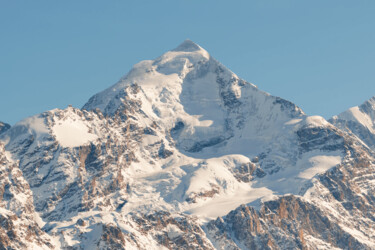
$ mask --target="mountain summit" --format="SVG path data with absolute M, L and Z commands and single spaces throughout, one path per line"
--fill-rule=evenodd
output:
M 200 51 L 204 51 L 204 49 L 197 44 L 192 41 L 188 39 L 187 39 L 176 48 L 172 51 L 189 52 Z
M 91 249 L 314 249 L 340 248 L 375 249 L 375 234 L 372 229 L 375 216 L 375 176 L 374 153 L 370 146 L 352 131 L 341 129 L 319 116 L 308 116 L 295 104 L 262 91 L 252 84 L 240 78 L 189 39 L 156 59 L 139 62 L 114 85 L 90 98 L 83 108 L 54 109 L 21 121 L 0 134 L 0 212 L 0 248 Z M 360 109 L 370 117 L 372 105 L 370 101 Z
M 104 111 L 108 112 L 110 108 L 112 111 L 117 107 L 107 107 L 111 100 L 117 96 L 125 87 L 135 83 L 142 86 L 151 85 L 151 87 L 158 87 L 152 85 L 161 85 L 165 84 L 168 85 L 176 83 L 177 84 L 194 68 L 192 67 L 210 61 L 210 55 L 198 45 L 189 40 L 186 40 L 175 49 L 167 52 L 154 60 L 149 60 L 143 61 L 135 65 L 128 74 L 121 78 L 118 83 L 100 93 L 94 96 L 84 105 L 83 109 L 90 110 L 94 108 L 99 108 Z M 111 103 L 112 106 L 117 104 Z
M 177 49 L 167 52 L 154 60 L 143 61 L 135 65 L 131 71 L 116 84 L 91 98 L 82 108 L 86 110 L 92 110 L 99 108 L 104 114 L 111 115 L 124 108 L 124 99 L 133 98 L 142 103 L 140 107 L 144 116 L 142 120 L 149 119 L 148 123 L 157 121 L 160 126 L 165 129 L 164 133 L 172 129 L 172 135 L 180 150 L 188 152 L 201 153 L 200 157 L 218 156 L 230 153 L 243 153 L 254 158 L 272 138 L 280 136 L 275 127 L 279 127 L 292 118 L 304 117 L 302 110 L 292 103 L 259 90 L 256 86 L 241 79 L 211 56 L 202 48 L 189 40 L 185 40 Z M 244 149 L 243 145 L 258 144 L 254 150 Z M 137 89 L 137 97 L 133 92 Z M 265 132 L 268 136 L 264 137 Z

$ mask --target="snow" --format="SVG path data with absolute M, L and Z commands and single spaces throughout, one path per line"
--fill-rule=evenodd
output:
M 53 134 L 56 136 L 56 140 L 60 143 L 61 146 L 66 147 L 77 147 L 85 144 L 98 138 L 98 136 L 94 134 L 90 133 L 88 127 L 82 122 L 78 120 L 74 120 L 70 118 L 60 121 L 52 127 Z
M 30 117 L 20 122 L 15 125 L 16 126 L 22 125 L 27 127 L 34 132 L 35 136 L 36 134 L 38 138 L 39 137 L 44 134 L 48 134 L 49 132 L 44 120 L 40 115 L 38 115 L 36 116 Z
M 167 52 L 154 60 L 143 61 L 135 65 L 131 71 L 116 84 L 93 97 L 83 108 L 90 110 L 98 107 L 109 114 L 113 113 L 122 101 L 113 97 L 132 84 L 137 84 L 142 90 L 137 94 L 127 93 L 128 97 L 139 100 L 142 104 L 142 110 L 147 116 L 137 116 L 138 122 L 144 126 L 154 121 L 165 131 L 169 131 L 179 123 L 184 124 L 175 134 L 171 133 L 177 149 L 168 167 L 159 168 L 165 163 L 154 159 L 155 165 L 144 168 L 148 162 L 142 154 L 137 154 L 138 163 L 134 163 L 127 172 L 131 175 L 135 191 L 132 198 L 124 207 L 122 211 L 128 211 L 156 206 L 175 207 L 179 211 L 183 211 L 199 216 L 203 221 L 225 214 L 242 204 L 247 204 L 276 194 L 280 195 L 290 193 L 297 194 L 316 174 L 324 172 L 341 161 L 340 154 L 330 155 L 320 152 L 303 155 L 295 162 L 287 149 L 295 148 L 294 133 L 303 126 L 316 127 L 331 126 L 326 120 L 319 116 L 308 117 L 297 107 L 260 90 L 255 85 L 245 82 L 241 82 L 237 76 L 214 59 L 201 47 L 188 40 L 174 50 Z M 230 171 L 238 164 L 244 164 L 264 152 L 268 152 L 271 156 L 270 162 L 282 166 L 281 170 L 275 173 L 245 184 L 238 181 Z M 144 135 L 139 145 L 144 148 L 151 147 L 159 141 L 161 135 Z M 195 204 L 185 204 L 190 198 L 196 199 Z M 227 107 L 226 101 L 235 107 Z M 215 209 L 218 205 L 222 209 Z M 237 103 L 242 104 L 236 108 Z M 198 147 L 205 144 L 209 146 Z
M 340 226 L 341 228 L 360 242 L 366 244 L 367 246 L 371 246 L 372 250 L 373 249 L 375 248 L 375 244 L 373 241 L 369 240 L 369 237 L 364 233 L 358 230 L 352 226 L 344 225 L 345 224 L 340 224 Z
M 22 128 L 42 139 L 44 135 L 52 134 L 61 146 L 71 148 L 81 146 L 93 141 L 111 143 L 116 140 L 113 148 L 106 145 L 107 154 L 115 155 L 117 146 L 133 150 L 136 159 L 120 170 L 130 190 L 122 190 L 96 197 L 91 201 L 95 204 L 107 202 L 107 207 L 87 212 L 80 212 L 69 221 L 59 221 L 53 229 L 56 234 L 60 231 L 67 232 L 63 241 L 71 245 L 82 244 L 89 248 L 94 247 L 95 242 L 102 232 L 100 227 L 92 226 L 96 223 L 113 223 L 120 226 L 124 231 L 132 230 L 128 223 L 121 222 L 121 218 L 133 213 L 164 210 L 174 213 L 184 213 L 199 217 L 200 224 L 224 215 L 244 203 L 257 208 L 259 203 L 288 194 L 301 195 L 306 188 L 316 184 L 316 176 L 341 163 L 343 156 L 341 151 L 322 151 L 318 149 L 305 153 L 300 146 L 296 132 L 305 127 L 332 127 L 325 119 L 319 116 L 308 117 L 296 106 L 259 90 L 252 84 L 239 81 L 238 77 L 215 60 L 199 46 L 188 40 L 177 48 L 154 60 L 143 61 L 135 65 L 131 71 L 116 84 L 93 97 L 84 107 L 89 110 L 100 108 L 109 118 L 99 118 L 95 113 L 71 109 L 50 111 L 48 118 L 37 116 L 27 119 L 10 130 L 17 135 Z M 42 164 L 29 164 L 36 168 L 28 178 L 43 184 L 32 188 L 35 205 L 44 200 L 49 201 L 56 193 L 60 193 L 71 184 L 76 184 L 79 162 L 72 159 L 81 159 L 70 150 L 59 150 L 57 154 L 43 155 L 30 148 L 28 161 Z M 126 137 L 120 120 L 112 121 L 110 117 L 126 98 L 140 102 L 140 112 L 130 113 L 134 122 L 141 129 L 152 127 L 152 132 L 141 135 L 135 139 Z M 96 168 L 99 185 L 104 187 L 110 182 L 115 169 L 125 162 L 126 153 L 122 152 L 117 162 L 108 161 L 103 166 L 105 171 Z M 64 196 L 58 197 L 58 202 L 49 204 L 49 210 L 78 205 L 83 199 L 74 193 L 68 202 Z M 265 176 L 250 175 L 250 169 L 242 170 L 242 182 L 235 173 L 248 163 L 266 172 Z M 79 239 L 75 233 L 75 221 L 80 218 L 90 222 L 88 226 L 79 228 L 86 234 L 86 242 Z M 358 109 L 350 109 L 350 117 L 371 125 L 367 117 Z M 79 173 L 83 178 L 78 187 L 85 187 L 92 178 L 88 169 L 82 168 Z M 171 225 L 166 228 L 169 238 L 178 237 L 182 232 L 178 227 Z M 165 159 L 159 155 L 160 144 L 173 153 Z M 140 87 L 140 91 L 123 92 L 134 83 Z M 40 225 L 45 224 L 39 216 L 33 219 Z M 184 125 L 174 134 L 173 129 L 179 123 Z M 118 213 L 112 210 L 125 200 Z M 107 155 L 98 155 L 98 165 Z M 140 237 L 151 246 L 153 240 Z M 312 195 L 309 190 L 304 197 L 308 199 Z M 25 197 L 19 195 L 20 202 L 25 202 Z M 54 140 L 49 140 L 43 145 L 48 146 Z M 46 163 L 36 160 L 43 157 Z M 198 150 L 190 150 L 197 145 Z
M 357 106 L 355 107 L 353 107 L 346 111 L 342 113 L 337 116 L 339 119 L 357 122 L 361 124 L 367 128 L 371 133 L 375 133 L 374 124 L 374 123 L 370 116 L 367 114 L 361 111 L 359 107 Z
M 340 248 L 333 247 L 332 245 L 327 242 L 325 242 L 317 238 L 312 236 L 312 235 L 307 234 L 303 236 L 306 242 L 308 247 L 311 249 L 320 249 L 324 250 L 328 249 L 333 250 L 340 250 Z
M 83 108 L 90 110 L 98 108 L 104 111 L 108 108 L 108 105 L 120 91 L 126 87 L 136 83 L 143 87 L 147 92 L 148 95 L 154 98 L 160 97 L 161 90 L 170 86 L 172 91 L 181 91 L 181 79 L 193 69 L 191 66 L 200 62 L 210 60 L 210 55 L 198 45 L 189 40 L 186 40 L 174 50 L 169 51 L 154 60 L 146 60 L 136 64 L 127 75 L 121 78 L 119 82 L 94 96 Z M 115 110 L 118 103 L 111 108 Z
M 341 159 L 342 160 L 340 155 L 318 155 L 312 157 L 306 156 L 301 159 L 297 162 L 297 167 L 302 168 L 306 168 L 307 166 L 307 169 L 300 173 L 299 174 L 298 176 L 305 179 L 309 179 L 313 178 L 316 174 L 320 174 L 323 173 L 329 169 L 341 163 Z
M 215 186 L 225 186 L 226 189 L 230 189 L 235 188 L 237 181 L 232 175 L 229 170 L 227 165 L 231 164 L 229 162 L 226 164 L 222 157 L 220 160 L 216 158 L 201 162 L 197 167 L 190 167 L 192 168 L 185 167 L 184 170 L 187 171 L 188 176 L 192 177 L 184 179 L 189 182 L 184 184 L 189 186 L 185 192 L 185 194 L 188 196 L 193 193 L 198 193 L 207 191 L 211 191 Z
M 318 150 L 314 150 L 303 154 L 298 158 L 296 162 L 291 165 L 281 169 L 276 173 L 264 177 L 256 180 L 253 183 L 253 187 L 258 188 L 266 187 L 272 191 L 276 195 L 295 194 L 299 194 L 302 189 L 312 181 L 316 174 L 321 174 L 340 163 L 342 159 L 341 153 L 340 151 L 326 152 Z M 280 158 L 279 162 L 286 160 L 281 158 Z
M 204 51 L 204 49 L 197 44 L 190 40 L 191 39 L 187 39 L 176 48 L 171 51 L 184 52 L 189 52 L 200 51 Z
M 324 126 L 328 126 L 329 124 L 323 117 L 319 116 L 308 116 L 310 117 L 306 117 L 305 122 L 306 125 L 308 126 L 319 127 Z
M 10 211 L 0 206 L 0 214 L 5 217 L 13 215 L 14 214 Z
M 160 137 L 152 135 L 145 135 L 142 140 L 142 145 L 145 146 L 154 144 L 158 142 L 160 142 Z
M 241 205 L 250 203 L 258 199 L 270 196 L 273 192 L 269 189 L 265 187 L 261 188 L 253 188 L 248 184 L 243 183 L 235 190 L 229 194 L 223 194 L 206 202 L 202 202 L 195 205 L 191 208 L 185 212 L 190 213 L 200 218 L 203 223 L 216 218 L 220 216 L 224 216 Z
M 18 141 L 19 140 L 23 140 L 26 136 L 33 135 L 34 139 L 38 140 L 39 141 L 41 140 L 51 132 L 45 122 L 45 119 L 41 116 L 43 115 L 39 114 L 31 117 L 29 117 L 19 122 L 9 129 L 3 136 L 4 143 L 6 144 Z
M 292 119 L 288 121 L 284 124 L 287 125 L 293 125 L 301 122 L 303 120 L 301 119 Z
M 175 225 L 171 224 L 170 223 L 167 227 L 168 233 L 168 237 L 172 239 L 178 237 L 184 233 Z

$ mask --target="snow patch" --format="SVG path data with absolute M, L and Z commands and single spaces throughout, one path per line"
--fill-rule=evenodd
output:
M 329 125 L 329 124 L 323 117 L 319 116 L 308 116 L 310 117 L 306 117 L 305 121 L 305 125 L 311 127 L 309 126 L 316 127 L 320 127 Z
M 297 162 L 297 167 L 302 168 L 309 167 L 297 176 L 304 179 L 309 179 L 313 178 L 316 174 L 320 174 L 335 166 L 341 162 L 341 156 L 337 155 L 336 156 L 328 155 L 316 155 L 318 156 L 308 157 L 304 157 Z
M 66 147 L 77 147 L 85 144 L 89 142 L 97 139 L 97 135 L 90 133 L 88 127 L 81 121 L 69 118 L 62 121 L 58 121 L 57 125 L 54 125 L 52 129 L 53 133 L 56 137 L 56 139 L 60 144 L 61 146 Z
M 220 216 L 224 216 L 241 205 L 250 203 L 258 199 L 267 197 L 272 196 L 272 191 L 269 189 L 264 187 L 262 188 L 252 188 L 249 184 L 241 183 L 236 191 L 229 194 L 222 194 L 222 195 L 203 203 L 198 203 L 192 208 L 185 212 L 195 215 L 199 218 L 204 222 L 215 219 Z
M 181 235 L 183 235 L 183 233 L 176 225 L 170 224 L 167 227 L 168 232 L 168 236 L 171 240 L 172 239 L 179 237 Z
M 302 119 L 291 119 L 293 120 L 289 120 L 289 121 L 284 124 L 286 125 L 293 125 L 298 123 L 302 121 Z

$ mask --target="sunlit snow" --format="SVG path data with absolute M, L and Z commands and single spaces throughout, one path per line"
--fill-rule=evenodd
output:
M 53 133 L 56 137 L 57 141 L 64 147 L 77 147 L 94 140 L 97 139 L 97 135 L 90 133 L 89 132 L 88 128 L 85 124 L 80 121 L 75 121 L 69 118 L 63 121 L 59 121 L 52 129 Z
M 337 155 L 338 156 L 326 155 L 318 155 L 308 158 L 304 158 L 300 160 L 297 164 L 297 166 L 305 166 L 309 167 L 298 175 L 298 176 L 305 179 L 309 179 L 313 178 L 316 174 L 324 173 L 327 170 L 333 167 L 341 162 L 341 156 Z
M 341 119 L 351 121 L 358 122 L 367 128 L 370 132 L 375 133 L 374 124 L 374 123 L 370 116 L 364 112 L 362 112 L 358 106 L 354 107 L 353 107 L 346 111 L 342 113 L 338 116 Z
M 227 214 L 232 210 L 243 204 L 247 204 L 264 197 L 272 196 L 273 192 L 269 189 L 265 187 L 261 188 L 252 188 L 247 184 L 242 184 L 232 193 L 228 194 L 224 194 L 216 198 L 210 200 L 204 203 L 202 202 L 195 205 L 190 209 L 186 211 L 199 217 L 203 222 L 208 221 Z

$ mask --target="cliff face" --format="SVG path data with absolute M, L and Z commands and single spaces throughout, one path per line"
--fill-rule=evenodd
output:
M 162 249 L 281 249 L 374 248 L 374 176 L 373 151 L 352 132 L 337 127 L 318 116 L 308 117 L 293 103 L 261 91 L 256 86 L 241 79 L 209 55 L 204 49 L 190 41 L 186 41 L 178 47 L 154 60 L 140 62 L 116 84 L 91 98 L 81 110 L 71 107 L 64 110 L 55 109 L 23 120 L 0 135 L 1 176 L 1 234 L 2 246 L 21 249 L 27 246 L 68 249 Z

